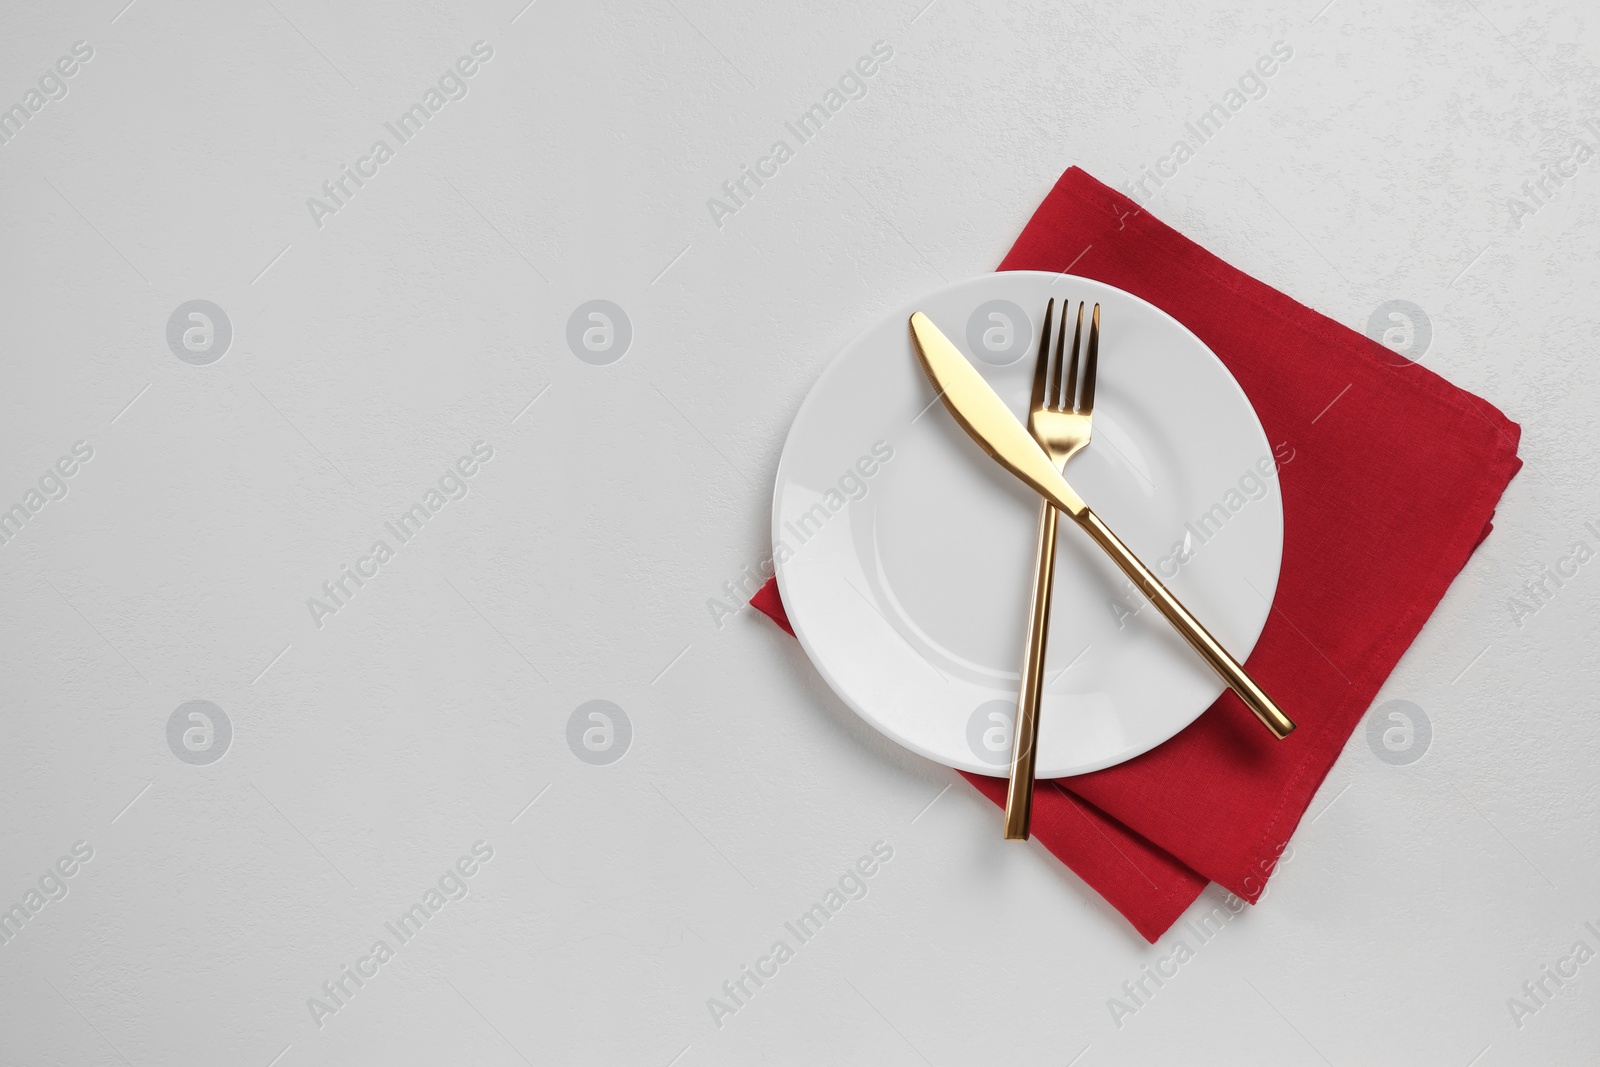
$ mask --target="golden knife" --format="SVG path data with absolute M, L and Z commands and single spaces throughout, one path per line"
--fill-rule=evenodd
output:
M 955 419 L 990 456 L 1082 527 L 1278 739 L 1284 739 L 1296 726 L 1229 653 L 1080 498 L 1025 427 L 966 358 L 924 313 L 918 311 L 909 318 L 914 345 L 922 367 Z

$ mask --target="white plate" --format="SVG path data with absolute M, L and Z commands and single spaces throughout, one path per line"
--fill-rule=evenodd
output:
M 1073 487 L 1240 661 L 1248 657 L 1266 620 L 1277 583 L 1283 543 L 1282 511 L 1272 448 L 1243 391 L 1217 357 L 1174 318 L 1131 294 L 1091 280 L 1043 272 L 1004 272 L 950 285 L 893 312 L 848 345 L 825 371 L 794 419 L 778 471 L 773 510 L 774 557 L 787 614 L 807 654 L 837 694 L 874 727 L 915 752 L 952 767 L 1001 777 L 1007 773 L 1037 521 L 1038 498 L 986 456 L 938 402 L 915 357 L 906 320 L 923 310 L 964 350 L 1021 418 L 1025 413 L 1046 299 L 1100 302 L 1103 328 L 1092 442 L 1066 469 Z M 1061 523 L 1037 772 L 1048 779 L 1104 768 L 1148 751 L 1189 725 L 1222 692 L 1223 684 L 1074 524 Z

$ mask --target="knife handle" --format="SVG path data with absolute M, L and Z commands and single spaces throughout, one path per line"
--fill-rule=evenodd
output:
M 1175 628 L 1222 678 L 1275 737 L 1281 740 L 1295 729 L 1295 724 L 1261 688 L 1244 669 L 1090 508 L 1084 507 L 1074 518 Z
M 1041 502 L 1035 572 L 1015 722 L 1013 752 L 1006 800 L 1004 837 L 1008 840 L 1028 840 L 1037 753 L 1038 718 L 1041 701 L 1054 573 L 1054 558 L 1059 513 L 1051 503 Z

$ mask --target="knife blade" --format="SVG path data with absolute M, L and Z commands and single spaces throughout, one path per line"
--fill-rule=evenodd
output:
M 919 360 L 948 410 L 965 430 L 994 460 L 1075 519 L 1086 506 L 1031 434 L 960 351 L 926 315 L 919 311 L 910 316 L 910 324 Z

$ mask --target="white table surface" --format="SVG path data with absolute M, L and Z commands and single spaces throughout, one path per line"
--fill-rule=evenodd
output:
M 1596 562 L 1519 615 L 1512 598 L 1600 525 L 1594 290 L 1600 160 L 1568 164 L 1600 119 L 1600 17 L 1582 3 L 1306 1 L 1267 15 L 1255 4 L 736 4 L 724 0 L 352 5 L 100 0 L 5 6 L 0 105 L 20 102 L 79 40 L 93 49 L 0 147 L 1 506 L 62 485 L 0 550 L 0 906 L 46 898 L 0 950 L 0 1063 L 36 1065 L 969 1064 L 1579 1064 L 1600 1054 L 1600 965 L 1572 948 L 1600 949 Z M 1293 56 L 1150 200 L 1151 211 L 1239 267 L 1357 330 L 1388 300 L 1413 301 L 1430 322 L 1425 363 L 1521 422 L 1525 463 L 1484 543 L 1379 696 L 1422 708 L 1433 733 L 1422 759 L 1385 763 L 1359 728 L 1316 799 L 1265 899 L 1204 944 L 1130 1015 L 1124 986 L 1177 950 L 1178 930 L 1153 947 L 1040 846 L 1003 843 L 996 810 L 949 771 L 893 748 L 830 695 L 793 643 L 751 610 L 718 620 L 707 602 L 767 554 L 769 487 L 790 417 L 831 354 L 874 317 L 940 282 L 992 269 L 1062 169 L 1076 162 L 1112 185 L 1137 177 L 1279 40 Z M 894 850 L 855 899 L 728 1017 L 707 1006 L 878 841 Z M 624 309 L 633 337 L 620 361 L 595 366 L 568 349 L 568 316 L 592 298 Z M 567 720 L 589 699 L 615 702 L 632 726 L 622 759 L 594 766 L 568 745 Z M 178 359 L 166 323 L 195 298 L 220 306 L 233 330 L 227 352 L 205 366 Z M 405 545 L 384 531 L 482 439 L 494 453 Z M 881 40 L 894 54 L 806 144 L 785 130 Z M 406 144 L 385 130 L 480 40 L 493 53 Z M 477 843 L 492 855 L 404 945 L 387 929 Z M 382 536 L 396 551 L 337 611 L 314 621 L 307 602 Z M 707 202 L 784 137 L 793 154 L 737 211 L 715 220 Z M 192 752 L 168 740 L 168 720 L 189 700 L 213 701 L 232 726 Z M 382 137 L 394 151 L 333 213 L 306 206 Z M 339 1004 L 322 992 L 349 965 L 370 972 Z M 59 482 L 46 473 L 81 440 L 94 455 Z M 1577 172 L 1528 200 L 1544 164 Z M 1547 965 L 1574 974 L 1529 1000 Z

